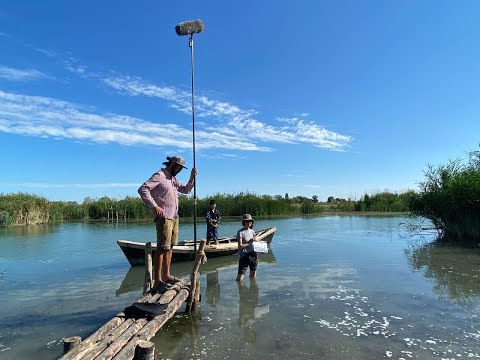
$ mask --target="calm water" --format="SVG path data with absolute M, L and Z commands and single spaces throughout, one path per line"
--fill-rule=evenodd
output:
M 250 359 L 254 358 L 327 359 L 461 359 L 480 358 L 480 250 L 430 244 L 434 234 L 416 235 L 403 231 L 399 224 L 408 220 L 400 217 L 334 217 L 256 221 L 256 229 L 277 226 L 270 253 L 261 256 L 256 283 L 246 279 L 244 287 L 235 283 L 237 256 L 211 260 L 201 268 L 202 300 L 198 317 L 178 313 L 154 339 L 159 358 L 188 359 Z M 154 225 L 147 224 L 68 224 L 40 227 L 0 229 L 0 359 L 52 359 L 62 354 L 62 337 L 77 335 L 86 337 L 140 295 L 143 282 L 143 267 L 131 268 L 116 243 L 117 239 L 145 241 L 154 239 Z M 192 263 L 173 264 L 173 274 L 185 277 L 191 271 Z M 232 236 L 240 225 L 236 223 L 224 223 L 219 234 Z M 180 236 L 183 240 L 192 237 L 192 225 L 183 222 Z M 198 229 L 203 236 L 203 222 Z

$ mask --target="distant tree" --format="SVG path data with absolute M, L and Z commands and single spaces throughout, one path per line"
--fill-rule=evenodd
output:
M 364 196 L 365 210 L 369 211 L 371 207 L 373 202 L 371 198 L 368 194 L 365 194 Z
M 318 196 L 317 195 L 313 195 L 312 198 L 312 202 L 314 203 L 318 203 Z
M 285 199 L 288 200 L 289 200 L 289 196 L 287 192 L 285 195 Z
M 336 199 L 332 196 L 329 196 L 327 200 L 328 203 L 334 202 L 335 200 Z
M 296 202 L 301 203 L 307 203 L 311 202 L 311 199 L 308 198 L 303 196 L 297 196 L 296 198 L 295 196 Z

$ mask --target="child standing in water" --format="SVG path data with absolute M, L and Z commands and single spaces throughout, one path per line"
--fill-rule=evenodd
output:
M 257 254 L 254 250 L 253 242 L 255 239 L 255 233 L 253 229 L 253 225 L 254 221 L 250 214 L 244 214 L 242 222 L 243 227 L 237 232 L 237 236 L 238 248 L 240 258 L 239 261 L 238 273 L 236 281 L 242 282 L 245 274 L 246 274 L 247 268 L 250 268 L 250 278 L 255 278 L 258 261 Z

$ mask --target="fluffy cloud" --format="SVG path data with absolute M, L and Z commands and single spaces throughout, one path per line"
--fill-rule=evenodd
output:
M 124 145 L 137 146 L 141 145 L 162 146 L 177 148 L 191 148 L 192 135 L 190 130 L 173 123 L 165 123 L 161 124 L 129 116 L 114 114 L 98 114 L 84 111 L 80 106 L 61 100 L 45 97 L 14 94 L 0 91 L 0 131 L 5 132 L 31 136 L 48 137 L 59 139 L 71 139 L 101 143 L 118 143 Z M 241 140 L 236 137 L 218 133 L 212 136 L 210 132 L 199 130 L 196 134 L 196 146 L 200 149 L 217 148 L 234 150 L 235 149 L 263 151 L 267 151 L 270 149 L 250 142 Z
M 306 121 L 304 118 L 310 115 L 303 112 L 299 117 L 285 118 L 276 118 L 277 124 L 271 124 L 255 119 L 259 116 L 255 110 L 243 109 L 231 103 L 210 98 L 200 95 L 195 98 L 195 108 L 197 116 L 215 120 L 215 124 L 206 129 L 218 135 L 235 136 L 235 134 L 244 133 L 251 139 L 266 143 L 308 143 L 320 148 L 341 151 L 345 149 L 352 140 L 350 136 L 340 134 L 326 129 L 313 121 Z M 168 86 L 157 86 L 137 77 L 117 75 L 103 77 L 104 84 L 126 95 L 135 96 L 157 97 L 167 101 L 170 107 L 185 113 L 191 113 L 191 92 Z

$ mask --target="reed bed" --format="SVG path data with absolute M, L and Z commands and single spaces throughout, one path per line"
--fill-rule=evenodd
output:
M 421 216 L 430 219 L 439 233 L 439 238 L 456 238 L 460 240 L 469 240 L 480 243 L 480 151 L 470 151 L 466 162 L 461 159 L 452 160 L 445 165 L 440 165 L 435 167 L 430 165 L 425 172 L 425 180 L 420 184 L 421 192 L 412 196 L 410 205 L 412 213 L 417 216 Z
M 327 202 L 319 202 L 317 197 L 308 198 L 303 196 L 259 195 L 247 192 L 242 192 L 237 194 L 216 194 L 197 199 L 197 217 L 203 217 L 208 212 L 210 199 L 215 199 L 219 210 L 223 216 L 237 217 L 245 213 L 249 213 L 256 217 L 263 216 L 298 216 L 337 212 L 373 211 L 378 212 L 392 212 L 407 211 L 409 194 L 396 194 L 385 192 L 372 195 L 367 194 L 358 201 L 329 197 Z M 139 197 L 127 197 L 123 199 L 110 198 L 106 196 L 97 199 L 87 198 L 82 203 L 58 201 L 49 201 L 44 198 L 31 194 L 18 193 L 14 194 L 0 195 L 0 226 L 33 224 L 50 222 L 55 223 L 67 221 L 94 221 L 98 220 L 123 221 L 133 221 L 150 219 L 151 215 L 149 210 Z M 179 216 L 189 218 L 194 217 L 193 196 L 180 195 L 179 202 Z
M 0 195 L 0 226 L 17 225 L 31 225 L 49 222 L 49 202 L 44 198 L 37 196 L 23 193 Z

